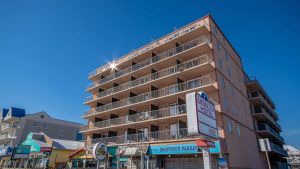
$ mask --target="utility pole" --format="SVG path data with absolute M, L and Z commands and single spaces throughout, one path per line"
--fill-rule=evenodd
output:
M 268 152 L 267 139 L 263 139 L 265 148 L 265 152 L 268 165 L 268 168 L 271 169 L 271 167 L 269 157 Z

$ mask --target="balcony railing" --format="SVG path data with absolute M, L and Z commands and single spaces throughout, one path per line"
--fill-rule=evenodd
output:
M 262 100 L 263 104 L 267 106 L 272 112 L 276 118 L 278 118 L 278 114 L 275 112 L 274 107 L 271 107 L 275 105 L 274 104 L 267 100 L 271 100 L 267 98 L 259 92 L 255 91 L 256 92 L 251 92 L 250 94 L 250 98 L 260 98 Z
M 150 74 L 134 80 L 115 87 L 109 89 L 101 92 L 94 96 L 90 96 L 86 98 L 86 102 L 92 101 L 118 92 L 135 87 L 141 85 L 157 80 L 161 78 L 179 73 L 183 71 L 188 70 L 203 64 L 208 63 L 211 61 L 208 55 L 206 54 L 186 62 L 170 67 L 154 73 Z
M 141 69 L 145 67 L 153 64 L 159 61 L 163 60 L 167 58 L 173 57 L 173 56 L 200 45 L 207 44 L 209 43 L 209 40 L 204 36 L 202 36 L 197 38 L 182 45 L 167 51 L 159 54 L 155 56 L 145 60 L 141 62 L 121 70 L 117 72 L 105 77 L 94 83 L 89 84 L 87 90 L 88 90 L 95 87 L 112 80 L 117 78 L 134 71 Z
M 144 142 L 151 142 L 167 140 L 173 140 L 184 139 L 188 138 L 188 133 L 186 128 L 181 128 L 183 129 L 174 130 L 156 131 L 157 132 L 142 133 L 126 135 L 123 135 L 111 137 L 106 137 L 94 139 L 92 139 L 92 144 L 94 144 L 98 142 L 104 142 L 108 144 L 123 144 L 127 143 Z
M 213 82 L 216 82 L 209 76 L 205 76 L 203 77 L 191 80 L 188 81 L 183 83 L 177 84 L 164 88 L 149 92 L 144 93 L 137 96 L 132 97 L 128 98 L 101 106 L 98 107 L 84 114 L 86 115 L 90 115 L 118 108 L 125 106 L 127 106 L 138 103 L 166 96 L 171 95 L 189 90 L 190 90 L 205 86 L 212 85 Z
M 1 125 L 1 129 L 4 130 L 14 127 L 10 125 L 12 124 L 6 123 L 5 123 Z
M 96 122 L 91 125 L 82 126 L 81 131 L 91 130 L 92 129 L 101 128 L 119 125 L 125 124 L 129 124 L 137 122 L 141 122 L 147 120 L 152 120 L 161 118 L 170 117 L 186 113 L 186 105 L 179 105 L 177 106 L 173 106 L 156 110 L 139 113 L 118 118 L 110 119 L 98 122 Z M 92 128 L 89 127 L 92 126 Z
M 287 157 L 289 155 L 287 153 L 281 146 L 277 145 L 270 141 L 270 143 L 269 141 L 270 145 L 271 151 L 276 152 L 282 155 Z
M 0 140 L 5 139 L 14 139 L 16 137 L 13 137 L 7 134 L 2 134 L 4 135 L 0 135 Z
M 265 107 L 260 106 L 259 107 L 255 107 L 254 109 L 254 113 L 256 114 L 260 114 L 261 113 L 265 115 L 275 126 L 281 130 L 281 127 L 276 120 L 272 117 L 271 113 L 264 108 Z
M 265 123 L 259 123 L 258 126 L 258 131 L 267 131 L 269 132 L 277 138 L 282 142 L 284 142 L 284 138 L 277 132 L 267 124 Z

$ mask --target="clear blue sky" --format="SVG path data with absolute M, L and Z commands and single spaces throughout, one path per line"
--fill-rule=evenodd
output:
M 299 101 L 300 89 L 299 85 L 300 43 L 300 18 L 299 1 L 239 1 L 203 0 L 165 1 L 159 0 L 153 1 L 127 1 L 63 0 L 29 0 L 25 1 L 9 0 L 0 0 L 0 107 L 8 107 L 13 106 L 25 108 L 29 114 L 43 110 L 58 118 L 85 123 L 80 117 L 87 108 L 83 105 L 84 99 L 88 94 L 84 91 L 88 83 L 87 77 L 88 73 L 104 63 L 129 52 L 157 38 L 197 19 L 209 13 L 213 16 L 223 31 L 241 56 L 246 70 L 249 75 L 255 75 L 261 82 L 276 104 L 287 143 L 292 144 L 300 148 L 300 122 Z

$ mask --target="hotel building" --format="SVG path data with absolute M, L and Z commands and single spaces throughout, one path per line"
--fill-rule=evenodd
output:
M 217 159 L 221 157 L 226 159 L 230 168 L 267 168 L 267 162 L 264 154 L 260 150 L 258 138 L 273 136 L 271 141 L 280 150 L 282 143 L 277 139 L 281 139 L 279 126 L 276 121 L 279 117 L 273 113 L 274 117 L 266 122 L 264 114 L 254 114 L 257 99 L 250 96 L 252 91 L 263 91 L 256 81 L 245 80 L 245 75 L 240 57 L 210 15 L 204 17 L 173 32 L 97 69 L 89 74 L 89 78 L 92 82 L 86 90 L 91 94 L 84 103 L 91 108 L 83 116 L 89 123 L 80 130 L 86 137 L 86 145 L 91 146 L 98 142 L 105 142 L 109 147 L 117 147 L 116 153 L 111 155 L 110 167 L 115 167 L 115 156 L 122 156 L 119 165 L 134 168 L 164 168 L 168 169 L 199 168 L 203 167 L 201 148 L 196 150 L 196 140 L 203 139 L 202 135 L 197 137 L 188 135 L 187 126 L 186 93 L 203 91 L 207 93 L 210 99 L 215 105 L 219 139 L 215 141 L 216 148 L 211 149 L 211 157 L 212 168 L 218 168 Z M 260 124 L 270 127 L 261 132 Z M 275 155 L 282 156 L 280 152 L 274 150 Z M 260 97 L 261 101 L 266 101 L 264 97 Z M 269 132 L 273 126 L 275 131 Z M 269 111 L 274 112 L 272 106 Z M 125 151 L 131 147 L 131 151 Z

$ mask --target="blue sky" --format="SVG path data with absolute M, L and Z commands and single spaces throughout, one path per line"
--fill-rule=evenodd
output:
M 87 76 L 90 71 L 147 43 L 164 35 L 209 13 L 212 15 L 223 31 L 242 57 L 244 67 L 249 75 L 256 75 L 277 105 L 277 110 L 280 116 L 280 123 L 284 130 L 283 134 L 287 143 L 292 144 L 300 148 L 300 113 L 298 107 L 298 97 L 300 93 L 299 81 L 300 45 L 300 19 L 299 2 L 295 1 L 226 1 L 215 0 L 207 1 L 203 0 L 167 1 L 156 0 L 148 1 L 133 0 L 129 1 L 100 1 L 91 0 L 87 1 L 75 0 L 30 0 L 26 1 L 8 0 L 0 0 L 0 107 L 8 107 L 13 106 L 25 108 L 29 114 L 43 110 L 58 118 L 85 123 L 81 116 L 88 108 L 82 104 L 86 95 L 85 89 L 88 83 Z

